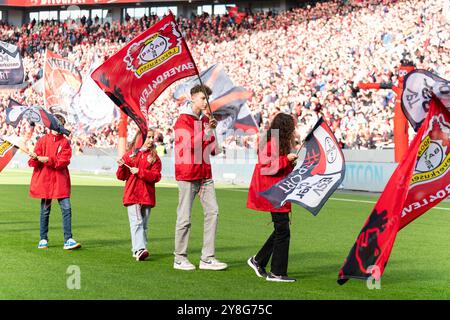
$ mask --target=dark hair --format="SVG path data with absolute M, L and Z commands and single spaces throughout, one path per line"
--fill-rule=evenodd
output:
M 201 92 L 205 92 L 209 97 L 212 93 L 212 91 L 208 86 L 204 85 L 195 85 L 195 86 L 191 88 L 190 92 L 191 96 L 195 94 Z
M 295 130 L 295 123 L 293 118 L 291 115 L 284 113 L 278 113 L 274 118 L 271 123 L 266 133 L 266 138 L 262 140 L 264 144 L 271 140 L 272 134 L 271 130 L 279 130 L 279 141 L 280 149 L 279 151 L 280 155 L 286 155 L 290 153 L 292 147 L 293 139 L 293 134 Z
M 55 114 L 55 117 L 61 124 L 63 127 L 66 123 L 66 120 L 65 119 L 62 115 L 58 114 Z

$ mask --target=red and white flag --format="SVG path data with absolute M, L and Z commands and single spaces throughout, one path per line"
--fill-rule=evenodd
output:
M 47 49 L 45 58 L 44 71 L 44 102 L 47 109 L 54 113 L 62 112 L 66 114 L 71 113 L 70 109 L 73 97 L 79 92 L 82 84 L 82 76 L 74 63 Z
M 8 141 L 3 138 L 0 138 L 0 172 L 5 168 L 14 156 L 16 152 L 19 148 L 12 143 Z
M 147 111 L 149 107 L 166 88 L 174 82 L 182 78 L 198 74 L 198 70 L 172 14 L 171 13 L 134 39 L 95 70 L 91 76 L 100 88 L 130 117 L 136 122 L 143 136 L 146 136 L 148 123 Z
M 339 273 L 338 283 L 343 285 L 349 278 L 370 279 L 380 280 L 387 263 L 398 231 L 440 202 L 450 195 L 450 113 L 438 98 L 434 96 L 430 101 L 428 113 L 411 145 L 407 153 L 391 177 L 355 242 Z

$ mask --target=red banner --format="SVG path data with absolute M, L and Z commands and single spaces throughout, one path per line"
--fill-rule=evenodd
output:
M 94 71 L 91 76 L 100 88 L 131 118 L 135 121 L 145 138 L 147 130 L 147 113 L 149 107 L 168 86 L 179 79 L 198 74 L 196 66 L 181 33 L 178 29 L 173 15 L 170 14 L 138 36 Z
M 450 112 L 434 97 L 430 104 L 428 115 L 411 144 L 406 155 L 391 177 L 365 224 L 339 273 L 338 283 L 343 284 L 350 278 L 379 280 L 387 263 L 398 231 L 419 216 L 444 199 L 449 195 L 449 158 Z
M 401 229 L 434 206 L 443 200 L 450 196 L 450 113 L 446 107 L 438 99 L 434 99 L 430 102 L 437 105 L 438 113 L 432 117 L 429 122 L 428 127 L 420 144 L 417 156 L 417 160 L 409 189 L 407 198 L 403 207 L 400 228 Z
M 74 95 L 79 92 L 82 82 L 82 78 L 80 73 L 74 64 L 70 61 L 56 54 L 47 49 L 46 53 L 44 69 L 44 102 L 47 108 L 53 112 L 55 108 L 60 109 L 59 111 L 63 111 L 67 113 L 68 109 L 70 106 Z
M 111 4 L 147 2 L 151 2 L 148 0 L 139 0 L 141 1 L 135 0 L 0 0 L 0 5 L 12 6 L 25 7 L 35 7 L 58 6 L 69 6 L 73 5 L 77 6 L 82 5 L 90 5 Z
M 0 138 L 0 172 L 4 169 L 13 157 L 18 149 L 18 148 L 13 145 L 9 142 Z

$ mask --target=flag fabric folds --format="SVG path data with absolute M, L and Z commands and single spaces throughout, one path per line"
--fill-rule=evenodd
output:
M 72 106 L 68 115 L 70 123 L 74 123 L 79 130 L 86 133 L 89 133 L 108 124 L 110 124 L 119 117 L 119 110 L 116 109 L 112 100 L 99 88 L 91 77 L 92 72 L 101 65 L 97 56 L 95 56 L 87 74 L 83 78 L 83 82 L 80 91 L 74 97 L 72 101 Z
M 401 98 L 401 104 L 403 112 L 415 131 L 418 131 L 429 109 L 429 104 L 433 93 L 439 99 L 448 110 L 450 110 L 450 82 L 428 71 L 420 69 L 416 69 L 407 75 L 404 80 L 404 89 Z
M 226 135 L 228 130 L 242 129 L 240 131 L 252 134 L 258 132 L 258 127 L 254 118 L 250 111 L 249 107 L 246 105 L 246 101 L 251 97 L 252 93 L 243 87 L 239 86 L 235 86 L 220 64 L 217 64 L 210 67 L 206 70 L 200 73 L 201 82 L 212 89 L 212 93 L 209 97 L 210 106 L 214 117 L 218 122 L 216 131 L 219 136 Z M 194 86 L 200 84 L 198 77 L 192 77 L 183 83 L 177 86 L 173 95 L 174 99 L 180 103 L 187 102 L 190 98 L 190 89 Z
M 0 75 L 1 73 L 0 82 L 0 86 L 12 86 L 22 84 L 24 80 L 24 69 L 22 60 L 19 49 L 17 46 L 1 41 L 0 42 Z
M 147 113 L 149 107 L 164 90 L 175 81 L 199 73 L 186 44 L 176 24 L 173 14 L 171 13 L 165 17 L 138 36 L 106 61 L 90 75 L 98 86 L 131 118 L 135 121 L 144 137 L 147 133 L 148 120 Z
M 54 115 L 48 112 L 44 109 L 42 107 L 36 106 L 27 107 L 22 105 L 16 101 L 12 99 L 10 99 L 8 107 L 6 109 L 6 123 L 16 127 L 22 119 L 26 119 L 31 125 L 40 124 L 50 129 L 55 131 L 66 135 L 70 135 L 70 131 L 63 127 L 62 125 Z
M 342 152 L 334 136 L 329 127 L 321 117 L 306 138 L 300 153 L 304 152 L 305 155 L 303 161 L 299 161 L 293 171 L 284 179 L 280 181 L 269 189 L 260 194 L 266 198 L 277 208 L 283 206 L 287 201 L 299 204 L 316 216 L 320 210 L 331 195 L 343 181 L 345 174 L 345 160 Z
M 0 172 L 5 168 L 14 156 L 16 152 L 18 149 L 18 147 L 0 137 Z
M 45 57 L 44 72 L 44 102 L 46 109 L 51 111 L 53 113 L 69 114 L 73 98 L 80 90 L 82 82 L 82 78 L 80 73 L 74 63 L 66 59 L 47 49 Z
M 349 278 L 366 279 L 372 278 L 378 281 L 382 274 L 388 261 L 398 231 L 412 221 L 450 195 L 449 175 L 450 159 L 449 151 L 450 147 L 450 113 L 437 98 L 433 97 L 429 105 L 429 111 L 426 118 L 412 142 L 407 153 L 394 172 L 357 238 L 353 247 L 339 272 L 338 283 L 343 285 Z

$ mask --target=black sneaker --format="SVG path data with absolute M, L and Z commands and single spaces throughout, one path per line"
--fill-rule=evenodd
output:
M 255 257 L 250 257 L 247 261 L 248 265 L 254 270 L 257 276 L 263 278 L 267 277 L 267 273 L 265 269 L 266 268 L 261 267 L 254 258 Z
M 280 276 L 276 275 L 271 272 L 270 271 L 267 275 L 266 279 L 267 281 L 278 282 L 295 282 L 296 280 L 297 279 L 286 276 Z

